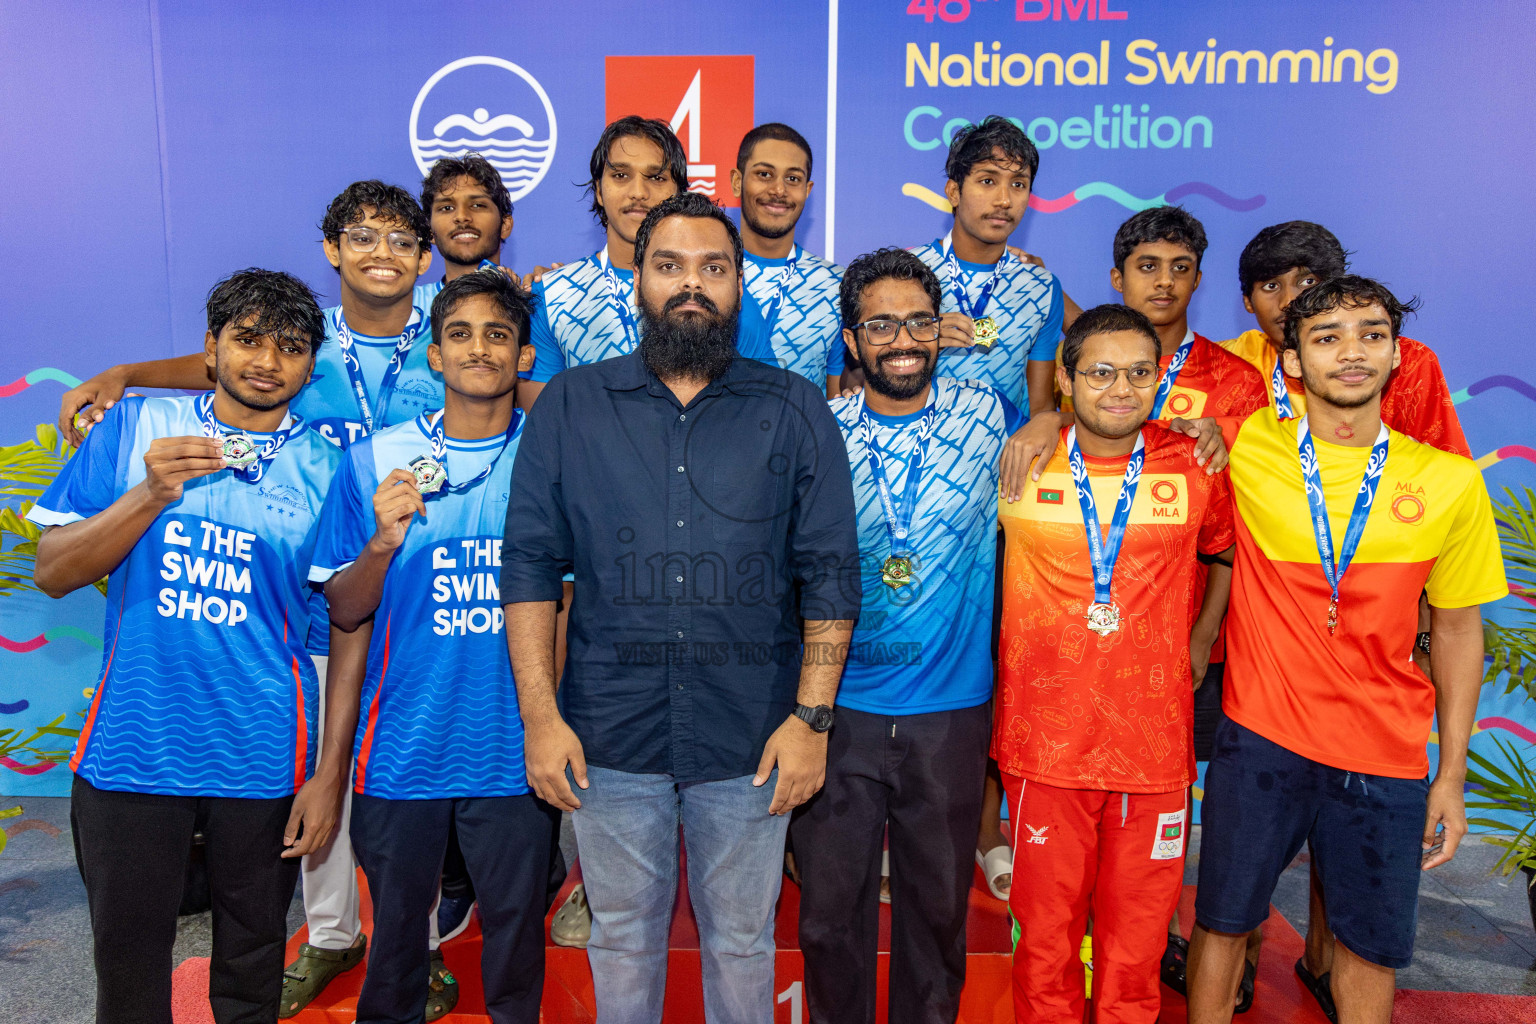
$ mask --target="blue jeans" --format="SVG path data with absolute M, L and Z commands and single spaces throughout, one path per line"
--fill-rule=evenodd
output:
M 752 776 L 679 786 L 670 775 L 636 774 L 588 766 L 589 789 L 576 791 L 582 805 L 573 815 L 583 879 L 593 919 L 588 953 L 593 975 L 598 1024 L 658 1024 L 662 1019 L 669 937 L 677 887 L 680 821 L 687 849 L 689 893 L 699 928 L 705 1012 L 708 1024 L 763 1024 L 774 1016 L 774 913 L 780 890 L 788 815 L 769 816 L 777 772 L 762 787 L 752 787 Z

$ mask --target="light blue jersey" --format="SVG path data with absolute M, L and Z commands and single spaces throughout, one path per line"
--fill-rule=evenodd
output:
M 103 669 L 70 767 L 97 788 L 174 795 L 275 798 L 294 794 L 312 770 L 317 728 L 317 675 L 304 646 L 309 619 L 307 575 L 321 506 L 341 453 L 306 425 L 300 425 L 254 483 L 227 469 L 186 482 L 182 498 L 163 509 L 108 580 Z M 128 398 L 112 408 L 27 516 L 41 526 L 62 525 L 93 517 L 145 479 L 144 454 L 157 437 L 204 436 L 196 398 Z M 261 447 L 271 436 L 249 433 Z
M 521 795 L 528 792 L 523 756 L 523 733 L 507 650 L 499 591 L 500 555 L 514 461 L 523 415 L 516 412 L 510 436 L 471 441 L 446 440 L 448 481 L 470 485 L 460 493 L 445 488 L 426 499 L 427 515 L 414 518 L 390 566 L 374 622 L 356 741 L 355 791 L 388 799 L 425 799 Z M 379 431 L 349 448 L 326 501 L 310 580 L 321 583 L 355 560 L 376 530 L 372 500 L 381 479 L 432 451 L 427 416 Z M 490 475 L 471 484 L 490 465 Z
M 862 395 L 834 400 L 829 404 L 844 434 L 853 481 L 858 525 L 863 602 L 837 697 L 837 705 L 872 714 L 916 714 L 975 707 L 991 699 L 992 679 L 991 640 L 1000 456 L 1006 439 L 1024 422 L 1021 413 L 996 390 L 979 382 L 935 376 L 928 406 L 934 416 L 910 530 L 913 583 L 894 590 L 882 581 L 882 565 L 892 552 L 892 540 L 861 425 Z M 893 494 L 898 501 L 904 494 L 924 412 L 902 417 L 869 416 Z
M 443 406 L 444 390 L 441 375 L 430 370 L 426 351 L 432 338 L 427 314 L 431 304 L 414 310 L 406 331 L 415 333 L 414 341 L 393 387 L 381 395 L 381 384 L 398 342 L 396 337 L 381 338 L 352 333 L 361 374 L 374 417 L 374 429 L 409 421 L 425 410 Z M 366 435 L 367 430 L 362 410 L 345 366 L 336 328 L 338 306 L 326 310 L 327 342 L 320 347 L 310 382 L 293 401 L 292 409 L 330 442 L 344 448 Z
M 1005 251 L 1003 276 L 989 298 L 984 314 L 996 320 L 999 339 L 989 348 L 941 348 L 939 371 L 960 379 L 976 379 L 995 387 L 1027 417 L 1030 408 L 1026 372 L 1027 361 L 1055 361 L 1057 348 L 1062 336 L 1063 300 L 1060 282 L 1046 269 L 1021 262 Z M 943 312 L 959 311 L 952 272 L 947 267 L 942 239 L 911 250 L 936 273 L 941 283 Z M 996 267 L 959 261 L 961 284 L 971 303 L 978 300 Z
M 544 384 L 562 370 L 632 353 L 638 342 L 638 315 L 635 311 L 633 271 L 610 266 L 604 271 L 606 249 L 583 260 L 549 271 L 533 287 L 535 309 L 529 336 L 537 350 L 531 379 Z M 617 286 L 617 295 L 609 282 L 609 273 Z
M 768 259 L 744 253 L 743 293 L 737 349 L 742 355 L 772 363 L 806 377 L 822 389 L 828 376 L 841 375 L 846 350 L 843 341 L 839 294 L 843 268 L 796 247 L 794 253 L 794 266 L 788 281 L 779 289 L 790 259 Z M 770 330 L 765 318 L 777 311 Z
M 432 304 L 438 294 L 444 286 L 444 280 L 440 278 L 430 283 L 415 285 L 413 292 L 413 305 L 429 316 Z

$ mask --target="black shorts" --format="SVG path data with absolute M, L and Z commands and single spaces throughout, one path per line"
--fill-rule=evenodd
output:
M 1193 709 L 1193 745 L 1195 760 L 1200 761 L 1209 761 L 1212 755 L 1217 727 L 1222 718 L 1222 701 L 1224 662 L 1211 662 L 1201 686 L 1195 691 Z
M 1265 920 L 1279 876 L 1310 838 L 1332 930 L 1338 941 L 1368 962 L 1397 970 L 1408 966 L 1412 958 L 1429 779 L 1403 779 L 1349 772 L 1307 759 L 1226 718 L 1217 728 L 1214 753 L 1205 778 L 1196 918 L 1205 929 L 1233 934 L 1250 932 Z

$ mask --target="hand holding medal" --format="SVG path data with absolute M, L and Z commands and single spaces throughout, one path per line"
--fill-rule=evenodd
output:
M 397 468 L 381 481 L 373 496 L 373 504 L 376 529 L 372 543 L 379 551 L 392 552 L 403 543 L 407 529 L 415 515 L 426 515 L 425 501 L 417 486 L 417 478 L 413 470 Z
M 200 398 L 197 407 L 205 437 L 219 442 L 223 464 L 234 470 L 238 476 L 252 483 L 259 482 L 265 472 L 266 464 L 282 450 L 289 438 L 303 429 L 303 419 L 289 414 L 280 430 L 259 446 L 254 438 L 240 429 L 227 434 L 213 415 L 213 395 L 211 391 Z
M 166 504 L 181 500 L 184 484 L 191 480 L 221 472 L 226 466 L 218 439 L 197 436 L 158 438 L 153 440 L 144 456 L 146 471 L 144 485 L 156 501 Z

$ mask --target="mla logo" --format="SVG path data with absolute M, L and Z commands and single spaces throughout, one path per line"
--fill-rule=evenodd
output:
M 554 159 L 557 137 L 556 117 L 550 99 L 539 81 L 517 64 L 494 56 L 474 56 L 457 59 L 436 71 L 419 90 L 410 114 L 409 139 L 414 160 L 423 175 L 441 158 L 461 158 L 472 152 L 481 154 L 499 173 L 514 203 L 528 195 L 546 175 Z
M 1396 520 L 1405 524 L 1415 524 L 1424 518 L 1426 507 L 1423 499 L 1424 489 L 1407 482 L 1399 482 L 1396 488 L 1397 492 L 1391 504 L 1391 513 Z
M 690 189 L 716 199 L 723 207 L 740 205 L 723 184 L 735 162 L 740 141 L 754 125 L 754 58 L 750 55 L 735 56 L 608 56 L 605 61 L 606 118 L 609 122 L 630 114 L 667 121 L 686 151 Z

